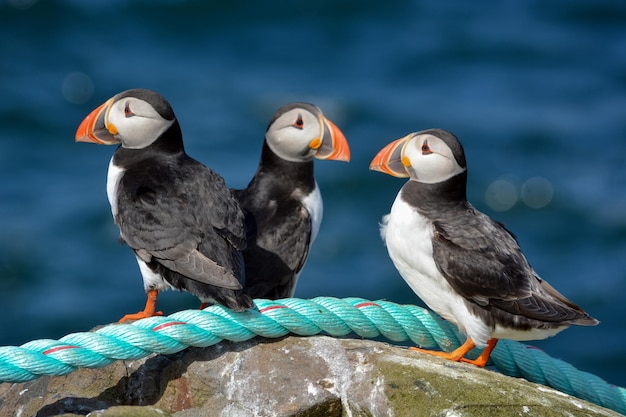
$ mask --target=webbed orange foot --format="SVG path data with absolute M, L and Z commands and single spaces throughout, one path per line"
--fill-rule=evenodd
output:
M 447 352 L 428 350 L 413 347 L 409 347 L 409 349 L 454 361 L 459 362 L 469 363 L 479 367 L 485 367 L 489 359 L 490 354 L 497 344 L 498 339 L 489 339 L 485 348 L 478 358 L 473 360 L 465 358 L 465 355 L 475 347 L 475 344 L 471 338 L 468 338 L 463 345 L 451 352 Z
M 128 314 L 122 317 L 118 322 L 121 323 L 126 321 L 143 319 L 144 318 L 155 316 L 161 316 L 164 314 L 160 311 L 156 312 L 156 304 L 158 296 L 158 290 L 151 290 L 147 292 L 147 301 L 144 310 L 137 313 L 132 314 Z

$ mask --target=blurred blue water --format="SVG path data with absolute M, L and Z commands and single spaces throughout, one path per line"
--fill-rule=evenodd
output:
M 182 125 L 188 153 L 219 172 L 231 187 L 244 187 L 256 170 L 264 129 L 275 108 L 290 101 L 315 102 L 345 133 L 352 147 L 351 164 L 317 161 L 316 173 L 325 201 L 325 219 L 296 293 L 297 297 L 352 296 L 421 304 L 394 269 L 379 238 L 377 222 L 389 209 L 403 180 L 368 171 L 369 161 L 383 145 L 412 131 L 438 126 L 455 132 L 464 144 L 470 169 L 469 200 L 514 231 L 535 269 L 551 284 L 603 322 L 596 328 L 572 328 L 549 340 L 533 343 L 551 354 L 618 385 L 626 386 L 625 340 L 626 217 L 626 3 L 605 0 L 491 2 L 439 1 L 275 1 L 67 1 L 0 0 L 0 327 L 0 345 L 20 344 L 33 339 L 54 338 L 115 320 L 142 307 L 145 299 L 138 268 L 128 248 L 119 245 L 105 193 L 106 169 L 114 148 L 73 143 L 74 130 L 89 111 L 117 92 L 134 87 L 154 88 L 169 99 Z M 198 306 L 193 296 L 170 292 L 160 298 L 159 307 L 167 313 Z

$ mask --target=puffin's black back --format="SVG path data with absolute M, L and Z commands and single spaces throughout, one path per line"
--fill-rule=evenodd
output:
M 113 163 L 125 170 L 118 187 L 118 210 L 116 220 L 128 245 L 133 248 L 140 258 L 144 257 L 148 266 L 176 288 L 187 291 L 202 299 L 211 299 L 234 310 L 241 310 L 252 307 L 252 301 L 239 290 L 223 288 L 204 282 L 201 274 L 192 278 L 187 274 L 176 271 L 173 265 L 179 257 L 196 247 L 200 253 L 218 265 L 211 273 L 222 273 L 239 281 L 243 288 L 245 281 L 245 273 L 241 251 L 245 246 L 245 234 L 242 211 L 220 176 L 185 153 L 179 124 L 176 119 L 169 129 L 148 147 L 141 149 L 118 148 L 113 157 Z M 154 105 L 158 112 L 165 117 L 174 117 L 171 107 L 157 94 L 146 94 L 141 89 L 144 98 Z
M 465 169 L 459 174 L 439 183 L 424 183 L 414 180 L 408 181 L 400 191 L 401 198 L 433 224 L 434 232 L 432 241 L 433 257 L 440 272 L 456 292 L 465 298 L 470 309 L 490 326 L 498 325 L 522 329 L 558 327 L 571 324 L 593 325 L 598 323 L 580 308 L 544 282 L 533 269 L 522 252 L 514 235 L 500 223 L 474 208 L 466 199 L 467 169 L 464 151 L 460 141 L 451 133 L 437 128 L 420 133 L 430 133 L 440 138 L 448 145 L 460 167 Z
M 254 177 L 246 189 L 234 191 L 246 217 L 247 237 L 248 245 L 244 253 L 246 269 L 246 291 L 251 297 L 275 299 L 289 297 L 293 294 L 297 276 L 307 258 L 311 236 L 311 220 L 308 211 L 294 195 L 296 191 L 303 196 L 311 193 L 315 187 L 313 161 L 297 162 L 287 161 L 275 155 L 264 140 L 260 164 Z M 281 114 L 279 109 L 269 125 Z

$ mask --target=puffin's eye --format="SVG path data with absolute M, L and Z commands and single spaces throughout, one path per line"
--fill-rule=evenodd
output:
M 124 112 L 124 116 L 127 118 L 134 116 L 136 116 L 135 115 L 131 109 L 129 103 L 126 103 L 125 105 Z
M 429 146 L 427 141 L 424 141 L 424 142 L 421 147 L 421 150 L 423 155 L 429 154 L 433 153 L 432 152 Z
M 301 116 L 299 115 L 297 119 L 294 123 L 293 126 L 299 129 L 303 129 L 304 125 L 304 122 Z

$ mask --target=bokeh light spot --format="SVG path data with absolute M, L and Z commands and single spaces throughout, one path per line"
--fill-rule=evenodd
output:
M 493 211 L 506 211 L 512 208 L 518 202 L 518 195 L 517 188 L 511 180 L 505 179 L 498 179 L 490 184 L 485 193 L 485 202 Z
M 553 187 L 550 181 L 542 177 L 532 177 L 524 182 L 521 188 L 521 200 L 528 206 L 532 208 L 542 208 L 548 205 L 551 201 L 553 197 Z

